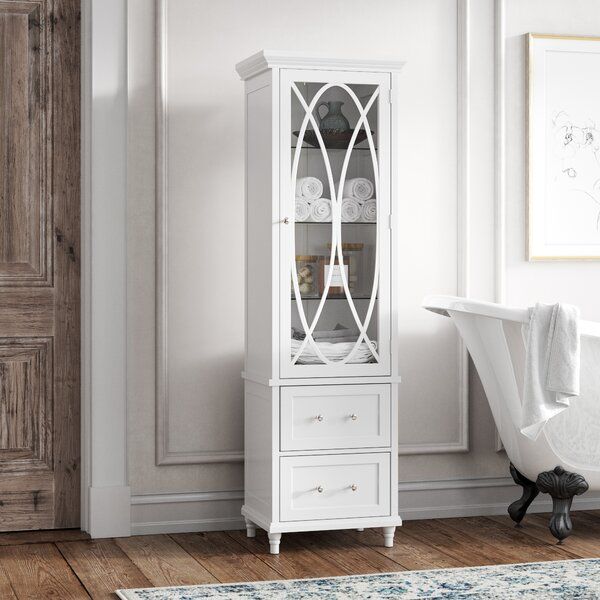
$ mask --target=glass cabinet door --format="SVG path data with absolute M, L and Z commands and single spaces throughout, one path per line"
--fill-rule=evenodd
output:
M 281 376 L 317 377 L 389 374 L 390 238 L 389 226 L 390 182 L 389 172 L 390 138 L 389 74 L 285 71 L 282 75 L 281 136 L 281 213 L 283 222 L 281 240 L 282 311 Z

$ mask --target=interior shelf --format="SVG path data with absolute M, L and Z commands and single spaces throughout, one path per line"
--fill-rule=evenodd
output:
M 326 146 L 324 147 L 328 152 L 335 151 L 339 152 L 341 151 L 346 152 L 348 148 L 333 148 Z M 316 150 L 321 151 L 321 147 L 307 146 L 304 145 L 300 147 L 303 150 Z M 370 147 L 358 147 L 354 146 L 353 151 L 370 151 Z M 291 146 L 291 149 L 294 150 L 298 147 L 295 146 Z M 379 148 L 375 147 L 375 152 L 377 152 Z
M 372 299 L 370 295 L 352 295 L 351 293 L 352 300 L 368 300 Z M 345 295 L 334 294 L 334 295 L 330 294 L 327 296 L 327 300 L 346 299 Z M 312 296 L 304 296 L 300 296 L 302 301 L 307 300 L 321 300 L 322 296 L 318 295 Z M 295 296 L 293 294 L 290 299 L 295 300 Z
M 331 225 L 333 221 L 295 221 L 295 225 Z M 342 225 L 368 225 L 372 226 L 377 225 L 377 221 L 342 221 Z

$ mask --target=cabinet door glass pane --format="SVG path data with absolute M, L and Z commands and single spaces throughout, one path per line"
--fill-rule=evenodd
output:
M 379 227 L 377 205 L 379 178 L 377 142 L 379 89 L 377 85 L 293 82 L 291 93 L 291 193 L 296 196 L 290 201 L 294 207 L 294 259 L 291 266 L 291 364 L 351 364 L 379 362 L 377 299 L 379 279 L 378 238 Z

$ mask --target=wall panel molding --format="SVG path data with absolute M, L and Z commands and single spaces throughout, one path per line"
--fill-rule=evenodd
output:
M 498 303 L 505 303 L 506 299 L 506 179 L 506 160 L 505 153 L 506 137 L 505 58 L 506 50 L 505 39 L 506 4 L 505 0 L 494 0 L 494 17 L 495 55 L 494 59 L 495 87 L 495 100 L 494 113 L 495 127 L 495 191 L 494 204 L 495 240 L 495 261 L 494 268 L 495 282 L 494 301 Z M 496 428 L 495 439 L 495 448 L 497 452 L 503 451 L 504 447 Z
M 469 263 L 471 254 L 470 241 L 470 90 L 470 0 L 457 0 L 457 182 L 457 280 L 456 285 L 457 295 L 468 297 L 470 293 Z M 457 344 L 459 379 L 457 394 L 459 409 L 458 437 L 455 441 L 411 444 L 399 444 L 399 455 L 440 454 L 469 452 L 469 355 L 461 337 L 457 336 Z
M 505 23 L 506 5 L 505 0 L 495 0 L 495 109 L 495 172 L 496 176 L 495 189 L 495 299 L 496 303 L 504 303 L 506 299 L 505 281 L 506 277 L 506 198 L 505 183 L 506 171 L 505 148 L 506 119 L 505 78 Z
M 167 18 L 168 0 L 156 0 L 157 44 L 156 61 L 157 65 L 156 80 L 156 316 L 156 465 L 204 464 L 208 463 L 243 462 L 244 450 L 222 451 L 175 452 L 171 449 L 169 437 L 170 401 L 168 386 L 168 258 L 169 251 L 168 234 L 169 213 L 168 208 L 168 176 L 169 170 L 167 145 L 168 135 L 168 91 L 167 87 L 168 63 L 168 27 Z
M 167 14 L 168 0 L 156 0 L 157 11 L 156 138 L 157 205 L 156 326 L 156 465 L 200 464 L 243 461 L 243 450 L 220 452 L 203 451 L 179 452 L 173 451 L 169 439 L 170 400 L 168 386 L 168 308 L 167 304 L 168 278 L 168 158 L 166 146 L 168 135 L 168 94 L 167 85 L 168 63 L 168 37 Z M 458 153 L 457 176 L 457 223 L 458 229 L 456 290 L 458 295 L 469 296 L 469 265 L 471 253 L 469 236 L 470 218 L 470 114 L 470 39 L 469 32 L 470 0 L 457 0 L 457 149 Z M 468 353 L 462 341 L 459 337 L 457 343 L 459 377 L 457 386 L 458 420 L 457 435 L 455 439 L 413 444 L 399 444 L 399 455 L 463 453 L 469 451 L 469 364 Z

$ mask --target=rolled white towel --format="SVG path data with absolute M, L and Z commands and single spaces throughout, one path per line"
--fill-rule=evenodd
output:
M 352 197 L 347 198 L 343 198 L 342 202 L 341 211 L 342 222 L 353 222 L 358 221 L 361 216 L 361 205 L 357 199 Z
M 318 198 L 311 203 L 310 208 L 310 215 L 312 220 L 318 222 L 323 222 L 330 221 L 332 216 L 332 211 L 331 200 L 326 198 Z
M 344 197 L 351 197 L 355 198 L 361 202 L 368 200 L 374 195 L 374 187 L 372 182 L 365 178 L 353 178 L 345 182 L 343 192 Z
M 295 197 L 295 222 L 301 222 L 306 221 L 310 215 L 310 211 L 311 209 L 310 204 L 306 198 L 302 197 Z
M 362 217 L 363 221 L 370 222 L 376 222 L 377 218 L 377 207 L 375 199 L 370 199 L 365 202 L 362 207 Z
M 323 184 L 317 177 L 303 177 L 296 180 L 296 186 L 295 195 L 304 197 L 310 202 L 321 197 L 323 193 Z

